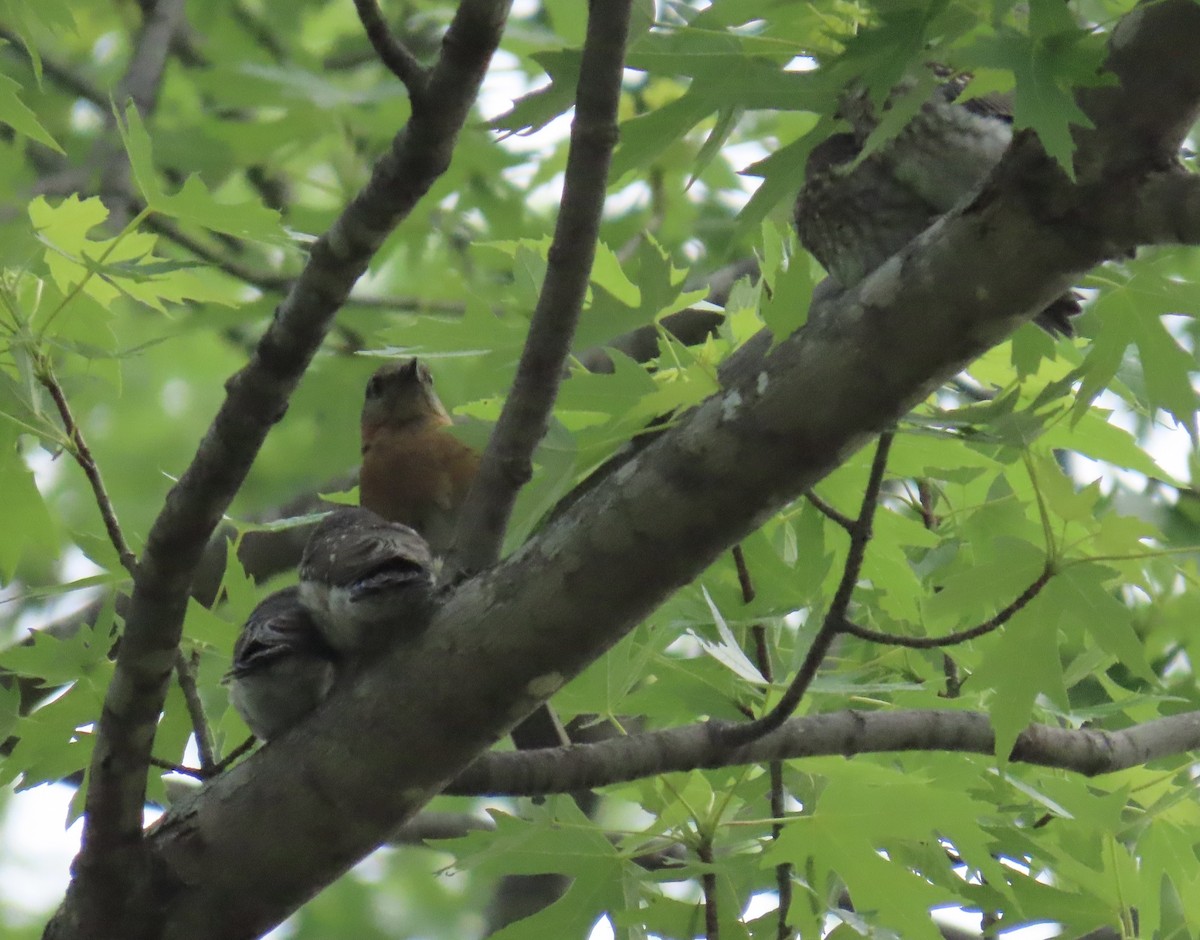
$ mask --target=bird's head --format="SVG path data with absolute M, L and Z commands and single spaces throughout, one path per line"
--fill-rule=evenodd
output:
M 367 383 L 361 419 L 364 441 L 382 426 L 399 428 L 431 420 L 436 424 L 447 425 L 451 423 L 447 412 L 434 389 L 433 378 L 427 366 L 417 358 L 387 362 L 375 372 Z

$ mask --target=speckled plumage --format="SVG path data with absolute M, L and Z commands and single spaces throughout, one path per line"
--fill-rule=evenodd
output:
M 842 109 L 853 130 L 832 136 L 813 149 L 806 168 L 806 182 L 795 202 L 794 219 L 800 241 L 842 287 L 853 287 L 946 212 L 974 195 L 1000 160 L 1012 137 L 1011 119 L 1004 97 L 994 96 L 956 103 L 963 82 L 955 81 L 939 86 L 920 110 L 895 137 L 854 165 L 867 139 L 879 121 L 863 95 L 849 94 Z M 1052 334 L 1072 334 L 1070 317 L 1079 312 L 1078 300 L 1068 293 L 1036 317 L 1036 322 Z
M 300 597 L 330 646 L 341 652 L 357 652 L 377 644 L 395 631 L 420 630 L 425 625 L 434 579 L 434 560 L 426 543 L 412 528 L 386 520 L 368 509 L 348 506 L 330 513 L 315 529 L 305 549 L 300 566 Z
M 234 646 L 232 665 L 224 680 L 228 686 L 231 703 L 257 737 L 264 741 L 276 737 L 307 715 L 327 696 L 335 680 L 341 658 L 328 644 L 300 600 L 298 588 L 290 587 L 271 594 L 255 608 L 247 620 Z

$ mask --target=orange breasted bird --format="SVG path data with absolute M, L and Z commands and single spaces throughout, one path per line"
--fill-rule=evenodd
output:
M 429 368 L 417 358 L 390 362 L 380 367 L 368 381 L 361 419 L 362 463 L 360 474 L 360 504 L 389 520 L 412 527 L 424 537 L 435 557 L 446 552 L 453 538 L 459 512 L 479 468 L 480 454 L 450 433 L 452 421 L 434 389 Z M 543 705 L 513 731 L 513 739 L 518 748 L 544 747 L 570 743 L 551 707 Z
M 453 422 L 434 389 L 432 376 L 424 363 L 414 358 L 390 362 L 379 368 L 368 382 L 361 418 L 362 464 L 360 475 L 360 504 L 389 520 L 414 528 L 428 543 L 435 556 L 449 549 L 460 508 L 478 471 L 480 455 L 448 431 Z

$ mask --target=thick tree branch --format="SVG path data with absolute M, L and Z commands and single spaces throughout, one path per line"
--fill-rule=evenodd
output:
M 586 292 L 596 249 L 612 152 L 618 136 L 617 116 L 632 0 L 591 0 L 559 215 L 550 249 L 545 277 L 511 390 L 484 454 L 478 474 L 460 514 L 448 567 L 451 572 L 476 572 L 494 563 L 498 559 L 517 494 L 532 474 L 532 455 L 547 428 Z
M 246 367 L 227 383 L 227 397 L 191 464 L 171 492 L 149 534 L 132 596 L 117 665 L 100 717 L 88 791 L 83 846 L 70 891 L 56 924 L 64 937 L 86 931 L 88 925 L 123 923 L 112 904 L 123 905 L 124 916 L 147 917 L 152 912 L 133 896 L 132 887 L 146 882 L 140 848 L 146 772 L 155 728 L 178 644 L 190 583 L 206 543 L 241 484 L 270 426 L 282 416 L 289 396 L 328 329 L 336 311 L 384 238 L 447 167 L 455 140 L 466 119 L 505 22 L 509 4 L 503 0 L 464 0 L 447 34 L 442 54 L 430 78 L 430 93 L 437 106 L 418 110 L 377 165 L 368 183 L 326 233 L 315 242 L 310 259 Z
M 1141 185 L 1135 198 L 1128 202 L 1113 206 L 1113 217 L 1106 222 L 1114 231 L 1126 231 L 1132 244 L 1147 245 L 1200 244 L 1200 176 L 1180 170 L 1149 175 Z
M 583 745 L 538 751 L 489 753 L 478 759 L 443 791 L 455 795 L 529 796 L 565 792 L 581 787 L 599 787 L 666 773 L 823 756 L 914 751 L 951 751 L 995 756 L 995 734 L 986 713 L 949 710 L 903 710 L 868 712 L 849 710 L 790 719 L 781 728 L 739 749 L 725 749 L 706 722 Z M 1145 722 L 1114 732 L 1088 728 L 1072 729 L 1034 723 L 1019 735 L 1008 760 L 1061 769 L 1095 777 L 1170 757 L 1184 758 L 1189 751 L 1200 748 L 1200 712 L 1191 712 Z

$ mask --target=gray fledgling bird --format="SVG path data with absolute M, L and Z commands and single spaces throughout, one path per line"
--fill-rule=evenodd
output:
M 395 628 L 417 632 L 427 623 L 434 582 L 434 562 L 427 543 L 415 531 L 402 524 L 390 522 L 369 509 L 348 506 L 331 513 L 316 527 L 305 549 L 300 565 L 300 597 L 327 641 L 337 652 L 354 653 L 380 644 Z
M 986 96 L 957 103 L 966 79 L 958 78 L 942 84 L 896 137 L 854 165 L 878 119 L 864 95 L 848 94 L 840 110 L 854 131 L 831 136 L 811 151 L 806 168 L 806 181 L 797 198 L 793 214 L 800 242 L 844 289 L 853 287 L 941 216 L 974 195 L 1002 157 L 1013 137 L 1010 105 L 1006 96 Z M 1070 317 L 1080 312 L 1078 298 L 1072 293 L 1059 298 L 1034 320 L 1051 334 L 1073 335 Z
M 247 620 L 234 646 L 232 666 L 223 681 L 228 685 L 231 703 L 258 739 L 265 741 L 277 736 L 301 720 L 327 696 L 334 682 L 340 657 L 328 644 L 300 600 L 298 587 L 289 587 L 271 594 L 254 609 Z

